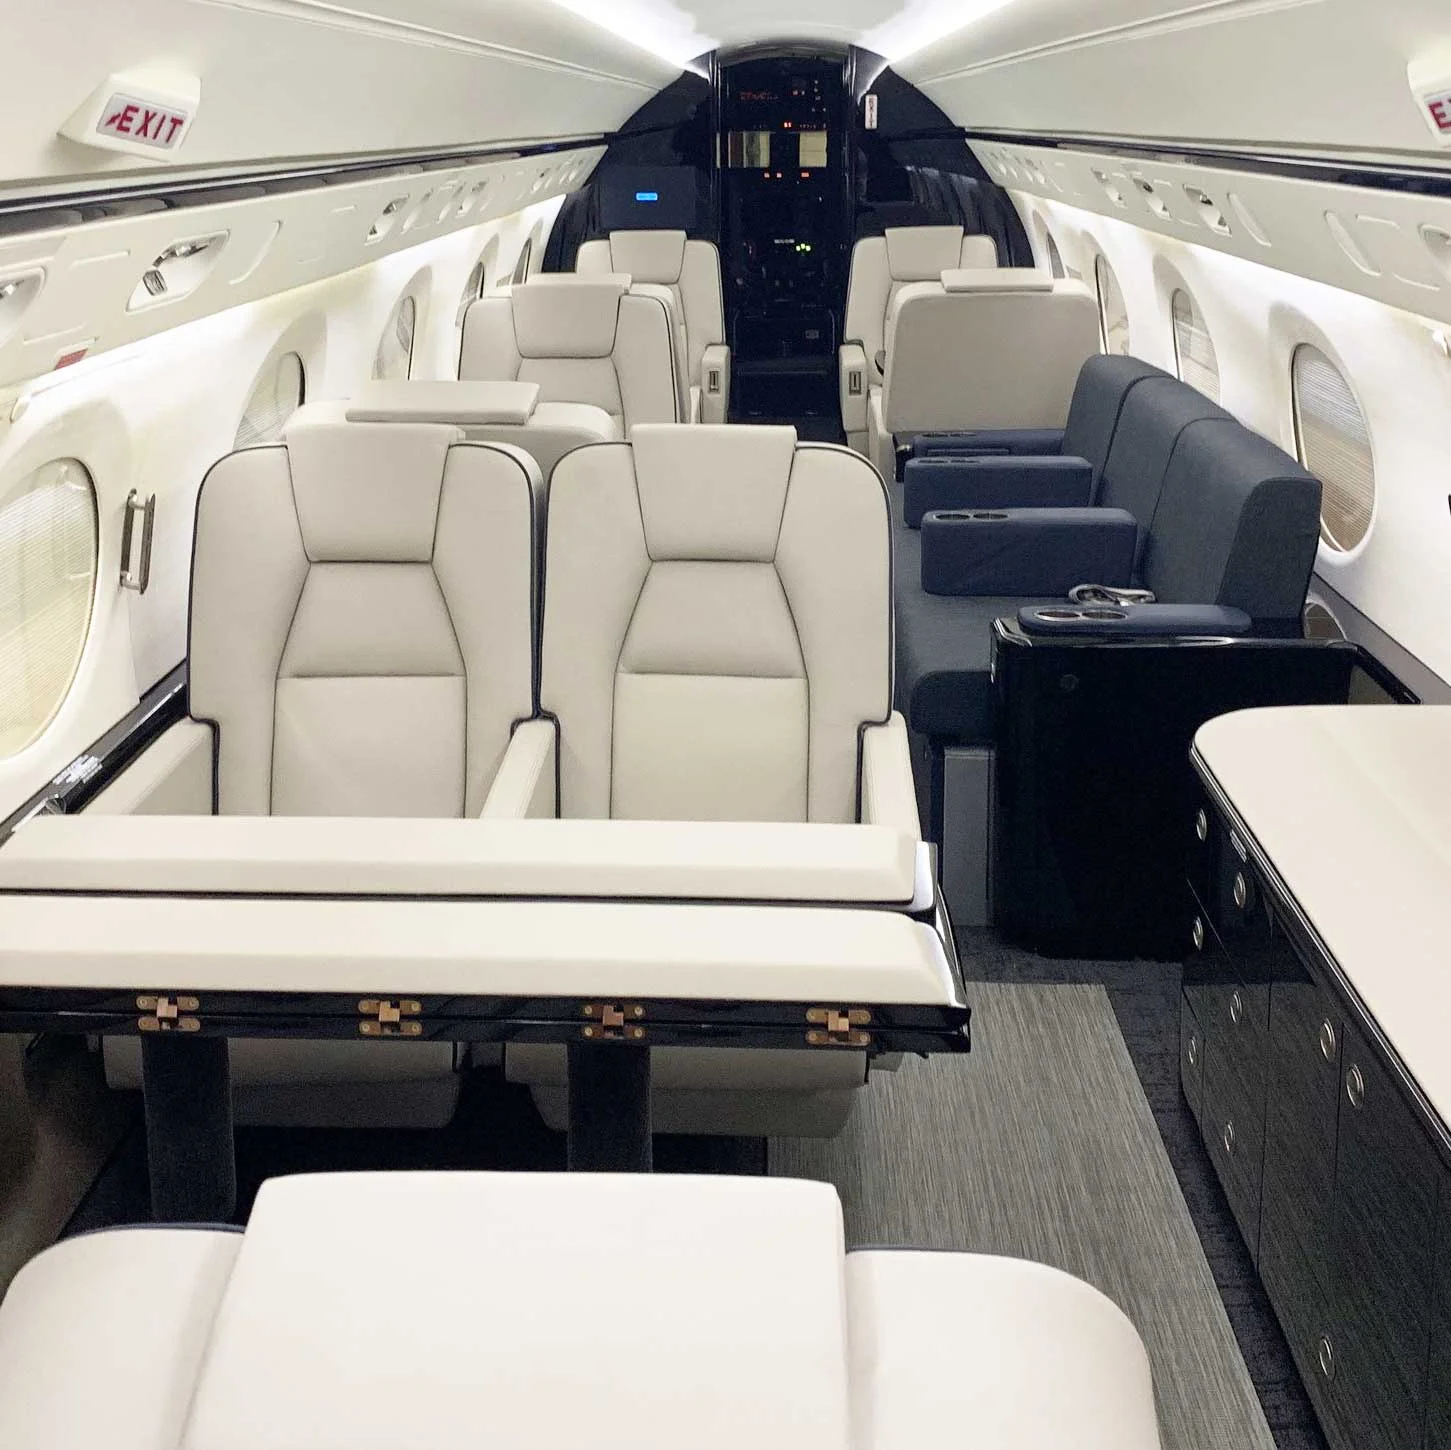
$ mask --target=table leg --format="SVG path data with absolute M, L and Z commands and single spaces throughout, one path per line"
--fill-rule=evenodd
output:
M 229 1223 L 236 1208 L 236 1175 L 228 1046 L 227 1039 L 168 1033 L 142 1037 L 142 1068 L 147 1144 L 153 1220 L 164 1223 Z
M 629 1045 L 576 1043 L 568 1046 L 568 1090 L 569 1112 L 567 1163 L 571 1171 L 614 1172 L 648 1172 L 652 1170 L 651 1079 L 651 1049 Z

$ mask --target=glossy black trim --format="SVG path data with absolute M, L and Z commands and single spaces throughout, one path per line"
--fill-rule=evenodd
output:
M 1239 813 L 1196 746 L 1191 750 L 1191 762 L 1216 810 L 1245 847 L 1250 860 L 1272 896 L 1276 919 L 1291 941 L 1310 978 L 1345 1010 L 1352 1023 L 1367 1039 L 1391 1073 L 1411 1109 L 1430 1136 L 1443 1163 L 1451 1168 L 1451 1126 L 1444 1122 L 1422 1090 L 1418 1082 L 1342 970 L 1332 952 L 1300 906 L 1291 889 L 1278 872 L 1272 860 Z
M 1226 170 L 1328 184 L 1438 196 L 1451 196 L 1451 165 L 1374 162 L 1282 152 L 1267 153 L 1148 139 L 1049 134 L 965 128 L 955 133 L 965 140 L 1089 152 L 1133 160 L 1177 164 L 1203 164 Z
M 114 781 L 134 760 L 169 728 L 184 718 L 187 712 L 187 671 L 185 663 L 178 665 L 142 696 L 139 704 L 9 816 L 0 821 L 0 846 L 19 824 L 39 812 L 71 814 L 83 809 L 93 798 Z M 70 779 L 70 772 L 89 756 L 99 763 L 95 770 L 81 779 Z

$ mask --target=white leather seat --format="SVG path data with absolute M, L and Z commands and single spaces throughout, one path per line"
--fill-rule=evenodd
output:
M 892 578 L 887 500 L 881 479 L 866 460 L 842 448 L 798 444 L 791 428 L 705 426 L 635 428 L 631 443 L 581 450 L 560 462 L 549 494 L 540 707 L 559 724 L 559 815 L 618 819 L 853 822 L 873 818 L 920 837 L 904 724 L 892 712 Z M 839 1130 L 867 1068 L 864 1055 L 661 1049 L 656 1056 L 656 1131 L 827 1134 Z M 509 1075 L 531 1084 L 547 1121 L 559 1128 L 565 1120 L 565 1069 L 558 1049 L 522 1046 L 505 1052 Z
M 67 1240 L 23 1268 L 0 1309 L 0 1444 L 33 1450 L 409 1450 L 476 1443 L 668 1450 L 687 1442 L 701 1450 L 889 1450 L 961 1439 L 983 1450 L 1160 1450 L 1151 1369 L 1143 1343 L 1124 1314 L 1096 1289 L 1057 1271 L 1026 1262 L 955 1253 L 844 1251 L 841 1206 L 830 1186 L 784 1180 L 713 1177 L 451 1173 L 274 1178 L 262 1186 L 245 1233 L 206 1229 L 120 1229 Z
M 179 790 L 174 772 L 153 792 L 142 777 L 177 765 L 145 756 L 94 804 L 97 810 L 266 816 L 457 817 L 481 814 L 517 723 L 534 715 L 534 464 L 516 449 L 462 442 L 458 430 L 439 425 L 314 423 L 302 417 L 288 428 L 285 444 L 233 453 L 212 467 L 199 493 L 194 546 L 189 649 L 191 740 L 201 737 L 207 753 L 186 778 L 206 791 L 200 799 Z M 439 1121 L 450 1117 L 458 1088 L 452 1045 L 431 1043 L 237 1043 L 232 1046 L 239 1118 L 276 1122 Z M 137 1040 L 107 1038 L 107 1075 L 120 1086 L 139 1081 Z
M 723 297 L 719 254 L 714 242 L 690 239 L 683 230 L 630 230 L 612 232 L 608 238 L 581 244 L 576 259 L 576 270 L 582 275 L 628 274 L 635 283 L 666 288 L 673 296 L 684 331 L 687 381 L 691 404 L 687 419 L 709 423 L 726 422 L 730 387 L 730 350 L 725 344 Z
M 539 386 L 535 383 L 397 380 L 368 382 L 357 387 L 349 399 L 307 404 L 293 416 L 295 420 L 430 423 L 460 428 L 466 441 L 491 442 L 519 448 L 533 459 L 539 470 L 540 507 L 555 465 L 568 452 L 591 443 L 617 441 L 622 437 L 618 423 L 600 408 L 578 404 L 541 402 Z
M 896 476 L 896 440 L 934 431 L 1064 427 L 1081 366 L 1100 349 L 1099 312 L 1093 292 L 1080 281 L 1054 280 L 1048 273 L 1029 269 L 945 271 L 939 281 L 911 283 L 899 290 L 888 315 L 885 341 L 886 369 L 881 389 L 872 391 L 867 410 L 868 454 L 886 477 Z
M 458 374 L 462 380 L 536 383 L 540 389 L 539 404 L 589 409 L 607 416 L 621 438 L 637 423 L 681 422 L 681 388 L 675 371 L 672 311 L 662 298 L 633 291 L 629 275 L 582 276 L 550 273 L 472 302 L 465 316 Z
M 992 237 L 966 234 L 959 226 L 921 226 L 887 229 L 883 236 L 863 238 L 853 248 L 846 306 L 844 343 L 839 351 L 841 412 L 849 446 L 860 452 L 867 453 L 867 410 L 871 394 L 883 385 L 888 312 L 903 287 L 916 282 L 937 281 L 943 272 L 958 269 L 990 269 L 999 263 Z

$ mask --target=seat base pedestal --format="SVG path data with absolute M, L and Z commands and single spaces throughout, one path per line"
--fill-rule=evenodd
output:
M 569 1108 L 567 1166 L 573 1172 L 648 1172 L 652 1171 L 651 1052 L 645 1047 L 583 1043 L 568 1045 L 568 1094 Z

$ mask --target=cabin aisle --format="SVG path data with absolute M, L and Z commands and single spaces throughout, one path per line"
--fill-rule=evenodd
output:
M 843 1195 L 849 1243 L 973 1250 L 1042 1260 L 1090 1281 L 1113 1297 L 1135 1321 L 1153 1359 L 1166 1450 L 1317 1450 L 1323 1443 L 1208 1164 L 1191 1162 L 1191 1126 L 1177 1123 L 1177 1034 L 1167 1051 L 1159 1040 L 1175 1018 L 1179 974 L 1171 967 L 1137 964 L 1095 966 L 1109 985 L 1083 983 L 1083 963 L 1054 963 L 998 947 L 985 932 L 980 943 L 963 941 L 964 959 L 995 980 L 971 982 L 975 1045 L 969 1058 L 907 1062 L 899 1073 L 876 1075 L 845 1133 L 836 1141 L 774 1140 L 770 1152 L 771 1173 L 830 1180 Z

